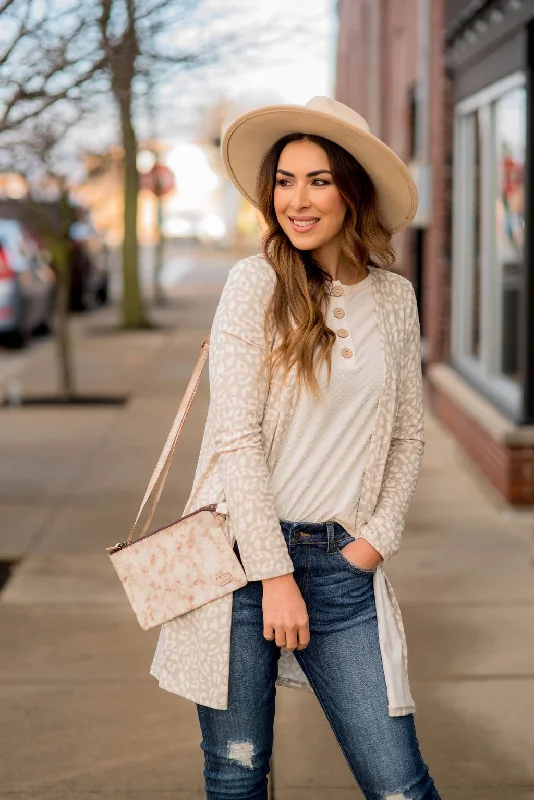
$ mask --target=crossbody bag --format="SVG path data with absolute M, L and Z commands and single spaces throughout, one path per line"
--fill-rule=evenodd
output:
M 180 433 L 198 386 L 209 348 L 209 336 L 203 341 L 198 359 L 161 454 L 150 480 L 133 526 L 126 540 L 106 549 L 140 625 L 143 629 L 147 630 L 213 601 L 248 584 L 246 575 L 225 534 L 223 527 L 228 511 L 225 503 L 212 503 L 199 508 L 164 527 L 147 532 L 165 484 L 171 465 Z M 148 516 L 138 536 L 134 537 L 141 516 L 152 495 L 153 499 Z

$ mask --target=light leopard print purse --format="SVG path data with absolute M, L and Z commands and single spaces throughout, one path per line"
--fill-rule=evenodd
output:
M 126 541 L 107 548 L 112 563 L 120 579 L 141 627 L 146 630 L 166 622 L 225 595 L 247 584 L 246 575 L 222 528 L 227 512 L 226 503 L 215 503 L 201 507 L 167 526 L 147 533 L 151 521 L 165 484 L 175 451 L 177 442 L 199 382 L 208 353 L 209 335 L 202 344 L 200 354 L 165 445 L 152 475 L 135 521 Z M 153 492 L 154 496 L 150 512 L 138 538 L 133 538 L 140 517 Z

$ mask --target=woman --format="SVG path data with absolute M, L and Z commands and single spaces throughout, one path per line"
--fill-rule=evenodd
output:
M 423 449 L 423 414 L 418 315 L 411 283 L 385 268 L 394 264 L 391 235 L 412 221 L 417 205 L 416 189 L 406 167 L 388 147 L 370 134 L 365 121 L 348 107 L 326 98 L 315 98 L 305 106 L 264 107 L 239 117 L 224 134 L 223 155 L 228 174 L 239 190 L 257 206 L 265 222 L 263 254 L 242 260 L 231 269 L 212 326 L 210 349 L 210 406 L 192 492 L 183 514 L 215 501 L 227 503 L 226 531 L 250 581 L 244 588 L 163 625 L 151 671 L 163 688 L 196 701 L 202 732 L 208 800 L 265 800 L 272 743 L 276 684 L 314 690 L 365 798 L 435 799 L 439 797 L 419 751 L 413 717 L 415 708 L 408 684 L 406 646 L 400 611 L 382 564 L 399 549 L 406 511 L 417 481 Z

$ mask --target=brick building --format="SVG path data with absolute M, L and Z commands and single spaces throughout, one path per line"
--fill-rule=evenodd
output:
M 408 163 L 420 190 L 420 209 L 414 224 L 395 240 L 399 256 L 398 269 L 413 281 L 418 297 L 430 398 L 435 412 L 505 500 L 516 505 L 534 505 L 534 267 L 532 197 L 534 162 L 531 144 L 533 128 L 532 73 L 534 58 L 534 0 L 338 0 L 339 32 L 337 63 L 337 97 L 366 116 L 372 129 Z

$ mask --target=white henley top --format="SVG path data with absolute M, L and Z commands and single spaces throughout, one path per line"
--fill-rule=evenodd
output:
M 329 384 L 325 362 L 315 371 L 322 394 L 318 401 L 307 389 L 302 391 L 282 444 L 280 455 L 270 478 L 279 517 L 284 520 L 319 522 L 335 519 L 354 536 L 359 497 L 369 442 L 373 431 L 377 406 L 383 379 L 383 367 L 371 279 L 369 274 L 364 280 L 354 285 L 344 285 L 338 280 L 333 280 L 326 323 L 337 334 L 332 353 L 332 370 Z

